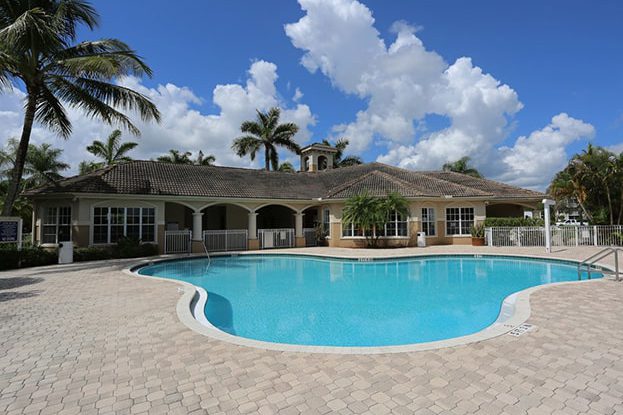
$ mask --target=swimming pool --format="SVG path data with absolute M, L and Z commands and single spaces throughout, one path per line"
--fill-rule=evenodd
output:
M 500 256 L 437 256 L 367 261 L 292 255 L 241 255 L 213 257 L 210 264 L 203 258 L 167 261 L 140 268 L 138 274 L 184 281 L 207 291 L 208 299 L 203 310 L 209 323 L 226 333 L 248 339 L 293 345 L 363 347 L 391 346 L 430 342 L 464 336 L 484 330 L 498 319 L 504 299 L 516 292 L 543 284 L 578 280 L 577 267 L 571 262 Z M 600 274 L 592 273 L 593 278 L 600 278 Z

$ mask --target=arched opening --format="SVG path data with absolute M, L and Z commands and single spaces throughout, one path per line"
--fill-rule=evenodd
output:
M 212 205 L 203 209 L 203 216 L 202 218 L 204 230 L 244 230 L 248 229 L 248 211 L 245 209 L 237 205 L 223 203 L 223 204 Z
M 295 211 L 287 206 L 273 204 L 265 206 L 257 210 L 257 224 L 260 249 L 279 248 L 291 247 L 295 246 Z
M 318 170 L 324 170 L 328 168 L 328 160 L 326 156 L 322 156 L 322 155 L 318 157 Z
M 328 236 L 325 232 L 325 226 L 323 223 L 322 209 L 319 205 L 306 208 L 303 212 L 303 235 L 305 239 L 305 246 L 316 246 L 323 243 L 326 236 Z
M 293 228 L 295 227 L 295 220 L 294 215 L 296 212 L 292 209 L 286 206 L 273 204 L 265 206 L 257 210 L 257 229 L 270 229 Z
M 190 253 L 192 249 L 191 238 L 191 234 L 193 227 L 193 209 L 180 203 L 172 202 L 165 202 L 165 223 L 163 244 L 161 246 L 161 252 L 167 254 L 173 254 Z
M 233 204 L 224 203 L 209 206 L 203 209 L 202 224 L 203 231 L 202 238 L 206 248 L 209 251 L 221 251 L 244 250 L 248 249 L 248 210 L 240 206 Z
M 165 202 L 165 231 L 171 231 L 192 230 L 192 216 L 193 210 L 182 204 L 174 202 Z
M 309 171 L 310 169 L 311 158 L 309 156 L 305 156 L 303 160 L 303 171 Z

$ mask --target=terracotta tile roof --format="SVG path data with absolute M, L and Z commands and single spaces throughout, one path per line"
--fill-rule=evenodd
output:
M 393 191 L 408 197 L 467 197 L 540 199 L 544 194 L 485 179 L 480 179 L 455 173 L 443 172 L 417 172 L 377 163 L 371 163 L 317 172 L 291 173 L 227 167 L 183 165 L 145 161 L 132 161 L 104 168 L 82 176 L 76 176 L 62 180 L 55 186 L 49 186 L 29 191 L 26 195 L 37 196 L 56 193 L 135 194 L 241 198 L 309 200 L 317 198 L 330 199 L 344 199 L 364 191 L 379 196 Z

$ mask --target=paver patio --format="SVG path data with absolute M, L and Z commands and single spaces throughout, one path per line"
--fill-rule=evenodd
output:
M 608 279 L 541 289 L 531 296 L 532 314 L 529 321 L 537 329 L 518 337 L 506 335 L 478 343 L 432 351 L 379 355 L 342 355 L 289 353 L 243 347 L 205 337 L 190 330 L 177 319 L 176 306 L 181 295 L 177 283 L 130 276 L 121 271 L 135 260 L 47 267 L 0 273 L 0 414 L 134 414 L 241 413 L 324 414 L 328 413 L 417 414 L 550 414 L 623 414 L 623 284 Z M 542 249 L 518 248 L 478 248 L 452 246 L 372 252 L 376 255 L 445 252 L 481 252 L 543 254 Z M 578 259 L 594 252 L 594 248 L 559 249 L 552 256 Z M 342 255 L 362 256 L 361 250 L 331 250 Z

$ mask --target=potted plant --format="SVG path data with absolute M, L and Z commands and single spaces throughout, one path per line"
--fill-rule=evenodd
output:
M 470 230 L 472 238 L 472 246 L 484 246 L 485 244 L 485 227 L 483 223 L 481 223 L 473 226 L 472 226 Z

